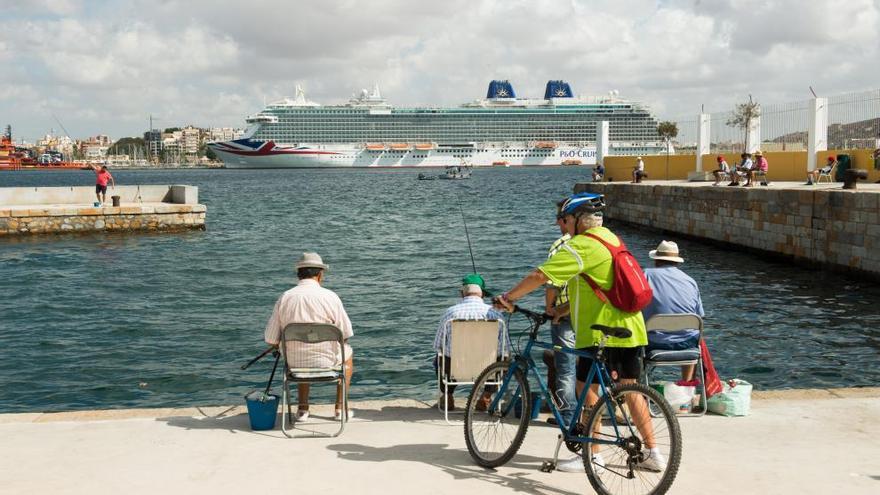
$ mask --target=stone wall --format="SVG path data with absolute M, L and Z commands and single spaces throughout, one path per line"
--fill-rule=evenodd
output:
M 169 205 L 90 208 L 64 208 L 0 209 L 0 235 L 53 233 L 62 232 L 115 231 L 169 231 L 195 229 L 204 230 L 206 210 L 205 205 Z
M 861 190 L 855 191 L 838 189 L 794 190 L 767 188 L 744 189 L 740 188 L 614 183 L 580 183 L 575 186 L 575 192 L 587 191 L 605 194 L 609 205 L 607 215 L 611 219 L 699 238 L 722 242 L 771 253 L 795 260 L 821 264 L 832 269 L 857 272 L 880 280 L 880 219 L 878 215 L 880 192 Z

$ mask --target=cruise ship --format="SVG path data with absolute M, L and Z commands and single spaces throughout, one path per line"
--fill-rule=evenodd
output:
M 485 98 L 455 107 L 394 107 L 383 98 L 377 85 L 370 91 L 364 90 L 345 104 L 324 106 L 308 100 L 299 85 L 294 96 L 268 104 L 263 110 L 247 118 L 248 128 L 241 139 L 207 144 L 228 168 L 404 167 L 489 166 L 591 165 L 596 164 L 596 130 L 598 121 L 609 120 L 609 154 L 657 154 L 665 148 L 656 131 L 657 120 L 644 105 L 620 98 L 614 90 L 606 96 L 575 96 L 567 82 L 553 79 L 546 84 L 544 98 L 518 98 L 511 83 L 505 79 L 490 82 Z

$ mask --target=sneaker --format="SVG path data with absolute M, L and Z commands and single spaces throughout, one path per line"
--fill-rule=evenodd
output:
M 663 472 L 666 468 L 666 460 L 664 456 L 657 447 L 650 449 L 646 449 L 643 451 L 644 459 L 636 466 L 639 468 L 650 471 L 657 472 Z
M 342 417 L 342 412 L 341 410 L 337 410 L 335 411 L 334 420 L 337 421 L 341 421 Z M 347 417 L 347 421 L 349 421 L 354 418 L 355 415 L 353 410 L 349 409 Z
M 585 468 L 583 459 L 580 455 L 576 455 L 565 461 L 561 461 L 557 463 L 556 469 L 563 472 L 576 473 L 585 473 Z
M 298 410 L 296 416 L 296 421 L 299 422 L 308 422 L 309 420 L 310 415 L 308 410 Z
M 486 412 L 491 404 L 492 399 L 491 394 L 483 393 L 475 405 L 475 410 L 479 412 Z

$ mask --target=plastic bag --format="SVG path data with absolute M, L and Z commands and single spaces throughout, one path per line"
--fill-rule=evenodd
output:
M 664 397 L 669 403 L 675 411 L 685 413 L 690 412 L 691 405 L 695 394 L 696 387 L 691 385 L 680 385 L 674 382 L 665 382 L 663 389 Z
M 752 385 L 745 381 L 737 379 L 733 379 L 724 383 L 722 392 L 714 395 L 708 399 L 708 410 L 714 413 L 727 416 L 745 416 L 749 414 L 750 410 L 750 398 L 752 389 Z

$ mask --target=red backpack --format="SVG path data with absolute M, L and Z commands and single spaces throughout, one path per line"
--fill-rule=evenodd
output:
M 598 241 L 608 249 L 612 258 L 613 280 L 611 288 L 607 291 L 602 290 L 597 283 L 584 273 L 580 274 L 592 288 L 599 299 L 604 303 L 608 303 L 625 312 L 635 312 L 639 311 L 650 303 L 653 297 L 652 290 L 643 271 L 634 257 L 628 250 L 621 239 L 619 247 L 613 246 L 595 234 L 587 233 L 584 234 Z

